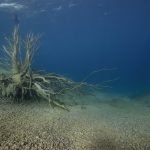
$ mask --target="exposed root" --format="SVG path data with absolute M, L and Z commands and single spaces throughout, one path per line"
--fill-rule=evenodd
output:
M 68 110 L 64 103 L 60 100 L 62 95 L 63 95 L 68 91 L 77 91 L 82 92 L 81 86 L 82 87 L 86 87 L 94 89 L 97 89 L 102 88 L 91 84 L 88 84 L 85 82 L 89 77 L 98 72 L 112 70 L 116 69 L 115 68 L 111 69 L 103 69 L 91 72 L 91 73 L 80 82 L 78 83 L 59 75 L 52 73 L 44 74 L 46 73 L 34 72 L 31 68 L 31 66 L 34 55 L 38 48 L 38 43 L 39 37 L 32 34 L 31 33 L 27 35 L 25 40 L 22 43 L 19 33 L 19 26 L 15 26 L 14 30 L 10 39 L 6 37 L 7 45 L 2 46 L 2 57 L 0 60 L 0 69 L 4 70 L 4 72 L 0 74 L 0 94 L 5 97 L 10 97 L 12 100 L 17 101 L 22 101 L 35 98 L 38 99 L 43 99 L 49 102 L 52 106 L 56 106 L 63 109 Z M 24 50 L 25 56 L 21 54 Z M 109 80 L 110 83 L 113 80 Z
M 35 51 L 36 53 L 37 47 L 38 37 L 33 35 L 34 34 L 28 34 L 25 41 L 22 43 L 21 39 L 19 35 L 19 26 L 17 26 L 14 30 L 12 35 L 10 39 L 6 38 L 7 42 L 7 46 L 3 46 L 2 52 L 3 56 L 3 57 L 0 61 L 1 66 L 4 70 L 8 70 L 8 74 L 4 73 L 0 74 L 0 94 L 3 96 L 12 98 L 12 100 L 21 101 L 35 97 L 47 100 L 52 106 L 56 106 L 66 110 L 68 110 L 68 109 L 64 104 L 64 103 L 57 98 L 67 90 L 71 90 L 76 87 L 77 83 L 74 82 L 68 79 L 58 75 L 52 73 L 46 74 L 42 74 L 32 71 L 31 66 L 32 61 Z M 25 50 L 25 57 L 22 56 L 22 51 Z

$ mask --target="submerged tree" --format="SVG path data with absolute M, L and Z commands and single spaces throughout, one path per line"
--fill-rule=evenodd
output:
M 9 97 L 13 100 L 17 101 L 21 101 L 35 97 L 38 98 L 47 100 L 51 105 L 60 107 L 64 109 L 66 109 L 65 105 L 60 101 L 58 97 L 67 90 L 72 89 L 74 89 L 81 86 L 81 82 L 79 85 L 71 80 L 55 74 L 54 73 L 44 74 L 43 74 L 39 72 L 35 72 L 31 69 L 31 65 L 34 55 L 39 47 L 37 47 L 38 43 L 39 37 L 32 34 L 31 33 L 27 35 L 25 41 L 21 40 L 21 38 L 19 34 L 19 26 L 15 26 L 14 30 L 10 39 L 6 38 L 7 42 L 7 46 L 3 46 L 2 51 L 2 59 L 0 60 L 1 66 L 4 70 L 7 70 L 7 73 L 1 73 L 0 78 L 0 89 L 1 95 L 5 97 Z M 23 56 L 22 52 L 24 53 L 25 51 L 25 56 Z
M 80 93 L 84 92 L 83 91 L 88 93 L 89 89 L 99 89 L 99 86 L 92 85 L 85 82 L 90 76 L 96 73 L 102 71 L 106 71 L 113 70 L 115 69 L 102 69 L 95 71 L 91 72 L 82 82 L 75 82 L 62 76 L 52 73 L 45 74 L 37 71 L 33 71 L 31 66 L 34 55 L 37 52 L 38 48 L 39 36 L 35 36 L 31 33 L 26 36 L 25 40 L 22 40 L 19 33 L 19 25 L 17 25 L 14 29 L 14 30 L 11 37 L 10 38 L 6 38 L 7 46 L 3 45 L 1 53 L 0 66 L 0 73 L 1 71 L 0 78 L 0 94 L 4 97 L 9 97 L 11 100 L 19 102 L 21 101 L 33 99 L 34 98 L 39 99 L 46 100 L 53 106 L 55 106 L 68 110 L 66 106 L 63 101 L 60 101 L 61 97 L 68 91 L 72 91 Z M 108 82 L 112 81 L 114 80 L 108 80 L 110 81 Z M 106 85 L 103 87 L 107 87 Z

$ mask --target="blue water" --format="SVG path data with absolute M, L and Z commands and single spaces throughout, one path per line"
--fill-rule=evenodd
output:
M 118 68 L 116 70 L 100 72 L 89 78 L 87 82 L 99 84 L 106 80 L 118 79 L 110 83 L 111 89 L 104 89 L 112 92 L 125 93 L 132 95 L 139 95 L 150 91 L 150 17 L 150 0 L 123 0 L 125 1 L 117 0 L 17 0 L 0 0 L 0 44 L 3 44 L 4 40 L 3 39 L 5 35 L 9 35 L 12 31 L 15 24 L 14 19 L 14 14 L 18 16 L 21 32 L 23 36 L 28 32 L 32 31 L 36 34 L 42 34 L 39 52 L 37 54 L 33 66 L 35 68 L 44 70 L 48 72 L 55 72 L 66 76 L 76 81 L 80 81 L 92 71 L 102 68 Z

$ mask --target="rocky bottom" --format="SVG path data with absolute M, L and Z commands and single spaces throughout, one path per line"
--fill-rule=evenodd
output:
M 72 106 L 70 112 L 65 111 L 57 108 L 52 108 L 48 105 L 44 103 L 38 103 L 38 102 L 22 104 L 16 104 L 8 102 L 4 99 L 1 99 L 0 104 L 0 150 L 150 150 L 150 108 L 149 106 L 139 102 L 130 102 L 125 100 L 119 101 L 113 98 L 104 97 L 102 98 L 107 100 L 102 102 L 100 97 L 96 97 L 97 103 Z M 87 102 L 92 97 L 86 97 Z

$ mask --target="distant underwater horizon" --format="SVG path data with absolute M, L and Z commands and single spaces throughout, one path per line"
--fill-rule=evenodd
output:
M 19 23 L 21 35 L 24 35 L 29 32 L 41 35 L 41 39 L 39 49 L 33 64 L 33 68 L 39 70 L 43 70 L 47 72 L 54 72 L 65 76 L 76 81 L 81 81 L 89 74 L 94 71 L 105 68 L 113 70 L 100 72 L 93 74 L 86 82 L 103 85 L 103 82 L 110 81 L 107 88 L 103 88 L 102 91 L 124 94 L 131 96 L 135 96 L 149 94 L 150 90 L 150 21 L 149 17 L 150 13 L 150 3 L 148 0 L 144 1 L 128 0 L 124 1 L 116 0 L 111 1 L 107 0 L 75 0 L 77 1 L 71 0 L 42 0 L 44 1 L 36 0 L 0 0 L 0 18 L 1 22 L 0 29 L 0 45 L 4 45 L 4 37 L 9 36 L 12 32 L 15 25 Z

